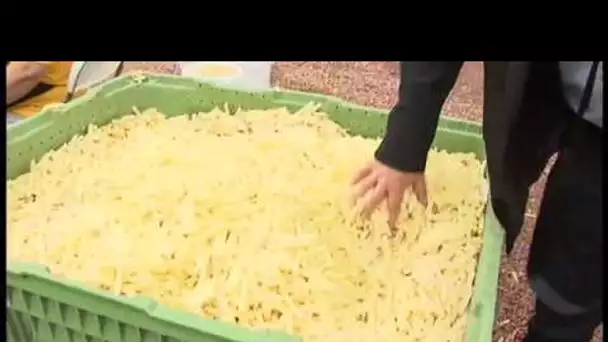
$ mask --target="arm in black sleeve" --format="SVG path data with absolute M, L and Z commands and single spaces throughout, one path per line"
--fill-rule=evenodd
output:
M 401 77 L 398 101 L 394 108 L 390 111 L 385 137 L 374 155 L 377 160 L 392 168 L 408 172 L 424 172 L 428 153 L 434 137 L 443 104 L 456 81 L 463 62 L 401 62 Z

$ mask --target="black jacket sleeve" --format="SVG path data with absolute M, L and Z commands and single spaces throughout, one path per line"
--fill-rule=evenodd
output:
M 401 62 L 401 77 L 399 89 L 398 102 L 390 112 L 385 136 L 375 154 L 377 160 L 388 166 L 402 171 L 413 172 L 422 172 L 425 168 L 428 152 L 433 141 L 441 109 L 457 78 L 463 62 Z

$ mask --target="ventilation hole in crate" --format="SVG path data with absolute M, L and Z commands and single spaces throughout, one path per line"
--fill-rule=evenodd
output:
M 479 318 L 482 313 L 483 309 L 483 304 L 481 303 L 476 303 L 473 310 L 473 315 L 478 318 Z

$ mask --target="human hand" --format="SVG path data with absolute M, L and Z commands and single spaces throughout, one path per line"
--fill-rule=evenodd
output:
M 394 229 L 401 210 L 401 206 L 404 196 L 405 190 L 411 188 L 419 202 L 426 207 L 427 201 L 426 183 L 423 173 L 413 172 L 403 172 L 389 167 L 376 160 L 373 160 L 357 172 L 352 182 L 354 188 L 353 197 L 353 203 L 360 203 L 361 213 L 365 218 L 369 218 L 382 201 L 386 200 L 388 216 L 388 224 L 391 229 Z

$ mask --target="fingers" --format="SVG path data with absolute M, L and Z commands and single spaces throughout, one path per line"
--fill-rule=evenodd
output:
M 379 180 L 377 184 L 365 199 L 362 205 L 361 213 L 364 219 L 368 219 L 378 206 L 384 200 L 386 196 L 386 187 L 383 181 Z
M 361 198 L 372 189 L 377 185 L 378 179 L 371 172 L 369 175 L 358 182 L 355 186 L 352 196 L 352 202 L 354 203 Z
M 413 184 L 413 191 L 418 201 L 426 208 L 428 203 L 427 191 L 426 186 L 426 182 L 424 178 L 423 178 Z
M 402 201 L 403 201 L 404 193 L 401 191 L 387 191 L 387 204 L 388 220 L 387 222 L 390 229 L 393 230 L 396 228 L 396 223 L 400 214 Z
M 370 162 L 356 173 L 353 179 L 352 178 L 351 184 L 356 184 L 360 182 L 360 181 L 368 176 L 372 173 L 372 163 Z

